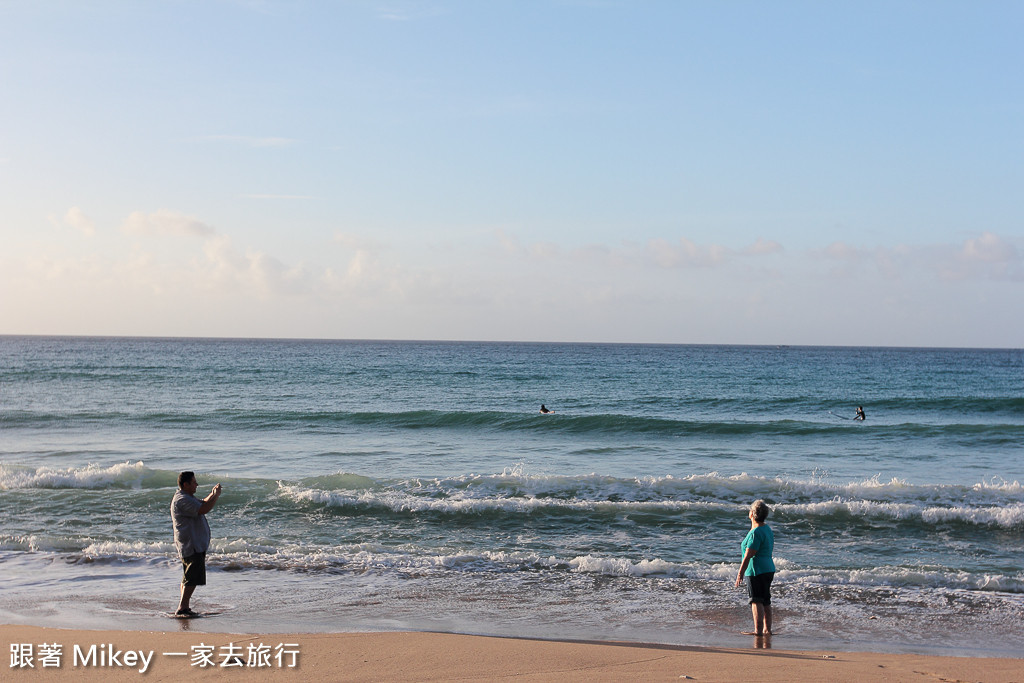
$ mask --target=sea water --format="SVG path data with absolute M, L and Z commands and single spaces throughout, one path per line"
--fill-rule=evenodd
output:
M 195 470 L 203 497 L 219 481 L 225 491 L 212 513 L 208 585 L 197 590 L 193 608 L 220 614 L 190 625 L 199 630 L 280 632 L 415 629 L 540 637 L 591 638 L 699 645 L 749 646 L 750 612 L 742 591 L 733 587 L 750 502 L 767 500 L 775 539 L 775 647 L 1022 655 L 1024 634 L 1024 351 L 1008 350 L 414 342 L 0 337 L 0 619 L 8 623 L 159 630 L 177 627 L 166 615 L 176 607 L 179 571 L 168 510 L 179 470 Z M 852 420 L 857 405 L 865 407 L 866 421 Z

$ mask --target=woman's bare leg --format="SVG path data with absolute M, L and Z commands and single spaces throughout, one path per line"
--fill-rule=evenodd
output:
M 760 635 L 765 632 L 763 624 L 765 620 L 764 606 L 760 603 L 752 603 L 751 605 L 754 624 L 754 630 L 755 634 Z

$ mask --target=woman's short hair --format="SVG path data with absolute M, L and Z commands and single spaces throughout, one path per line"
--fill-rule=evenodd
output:
M 762 499 L 758 499 L 751 504 L 750 508 L 750 512 L 758 523 L 761 523 L 765 521 L 771 511 L 768 505 Z

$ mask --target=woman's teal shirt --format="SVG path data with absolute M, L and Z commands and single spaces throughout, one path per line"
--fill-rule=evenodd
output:
M 769 526 L 763 525 L 750 530 L 742 542 L 742 554 L 746 554 L 747 549 L 753 549 L 755 554 L 747 566 L 745 576 L 752 576 L 776 571 L 772 556 L 774 541 L 773 532 Z

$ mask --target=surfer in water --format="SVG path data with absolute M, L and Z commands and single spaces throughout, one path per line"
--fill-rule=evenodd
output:
M 554 411 L 547 409 L 545 405 L 543 403 L 540 407 L 540 411 L 539 412 L 543 414 L 553 413 Z
M 865 421 L 866 417 L 862 406 L 858 406 L 855 417 L 852 419 L 856 420 Z

